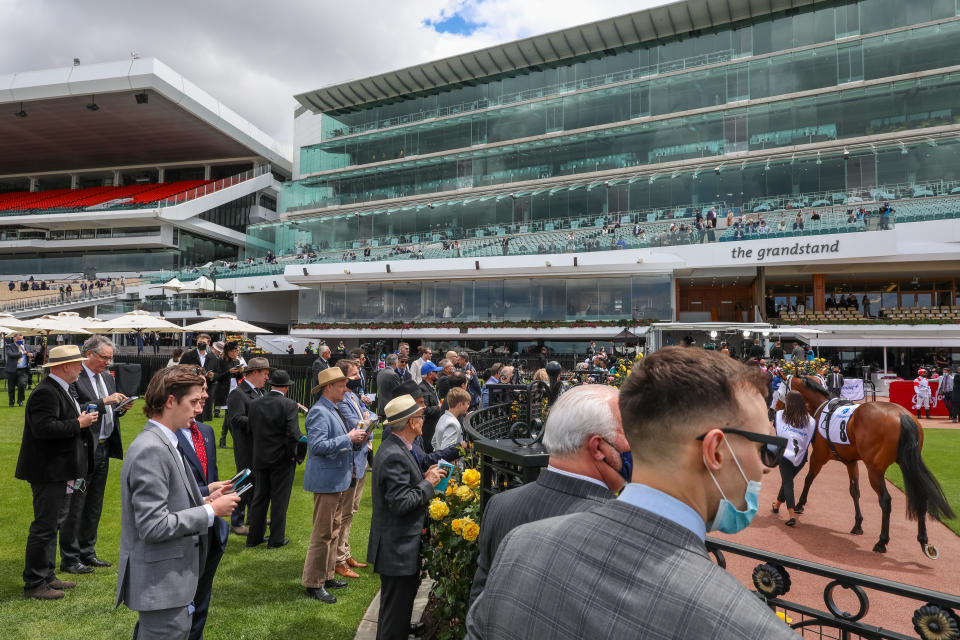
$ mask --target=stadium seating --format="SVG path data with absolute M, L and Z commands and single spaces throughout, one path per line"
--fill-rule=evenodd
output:
M 31 192 L 10 192 L 0 194 L 0 211 L 14 212 L 62 210 L 84 210 L 90 207 L 102 208 L 106 204 L 134 208 L 155 203 L 161 200 L 173 197 L 209 183 L 209 180 L 194 180 L 168 183 L 158 183 L 142 184 L 118 187 L 108 186 L 91 187 L 80 189 L 60 189 Z
M 780 313 L 780 318 L 783 322 L 793 324 L 817 324 L 854 323 L 866 321 L 872 322 L 877 320 L 893 324 L 900 323 L 909 324 L 921 321 L 930 322 L 955 323 L 960 322 L 960 306 L 950 306 L 930 307 L 923 306 L 919 307 L 897 307 L 880 309 L 879 314 L 866 319 L 859 309 L 830 309 L 823 311 L 785 311 Z

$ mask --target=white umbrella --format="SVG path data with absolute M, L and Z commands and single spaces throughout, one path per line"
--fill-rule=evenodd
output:
M 142 310 L 134 310 L 116 318 L 97 325 L 95 330 L 99 333 L 106 333 L 119 334 L 149 332 L 161 332 L 165 333 L 176 332 L 182 332 L 183 328 L 165 319 Z
M 73 314 L 73 317 L 64 317 L 57 315 L 45 315 L 38 318 L 20 321 L 17 327 L 23 327 L 47 335 L 52 333 L 60 334 L 88 335 L 91 333 L 82 327 L 86 324 L 77 314 Z
M 208 276 L 202 276 L 194 280 L 183 284 L 183 286 L 180 292 L 198 292 L 202 293 L 211 292 L 221 292 L 226 290 L 216 285 Z
M 155 285 L 151 288 L 167 289 L 178 292 L 182 290 L 185 285 L 178 278 L 174 277 L 169 281 L 163 284 Z
M 216 318 L 184 327 L 184 331 L 201 332 L 220 332 L 228 334 L 253 333 L 267 334 L 272 332 L 248 323 L 238 319 L 236 316 L 227 314 L 219 314 Z

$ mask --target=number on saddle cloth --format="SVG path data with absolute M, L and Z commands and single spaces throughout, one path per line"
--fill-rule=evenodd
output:
M 847 431 L 847 426 L 855 411 L 861 405 L 847 404 L 834 409 L 832 412 L 824 411 L 819 420 L 818 428 L 820 435 L 827 439 L 829 443 L 845 445 L 849 444 L 849 437 Z M 824 423 L 829 419 L 829 427 Z

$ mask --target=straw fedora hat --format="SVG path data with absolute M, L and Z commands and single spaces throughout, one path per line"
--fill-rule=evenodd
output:
M 392 399 L 384 408 L 386 419 L 383 424 L 386 426 L 397 424 L 406 420 L 411 417 L 423 412 L 424 408 L 417 404 L 413 397 L 409 394 L 405 394 Z
M 41 367 L 46 368 L 56 366 L 72 362 L 81 362 L 87 359 L 82 355 L 78 346 L 74 345 L 63 345 L 52 348 L 49 352 L 46 362 Z
M 321 371 L 317 374 L 318 384 L 311 390 L 311 394 L 315 394 L 331 383 L 346 379 L 340 367 L 334 366 Z

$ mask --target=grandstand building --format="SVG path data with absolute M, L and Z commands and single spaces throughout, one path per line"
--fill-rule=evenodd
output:
M 24 72 L 0 76 L 0 278 L 17 278 L 32 275 L 131 274 L 243 258 L 247 247 L 256 244 L 244 234 L 251 223 L 275 220 L 280 183 L 291 176 L 291 164 L 275 141 L 159 60 L 135 58 L 127 61 Z
M 830 326 L 818 344 L 853 349 L 872 347 L 951 347 L 960 360 L 958 253 L 960 197 L 960 5 L 954 0 L 686 0 L 296 95 L 293 179 L 280 189 L 280 221 L 249 226 L 247 255 L 275 254 L 279 261 L 237 271 L 238 310 L 263 321 L 285 316 L 303 337 L 348 335 L 338 323 L 458 323 L 466 327 L 430 330 L 449 339 L 579 337 L 610 335 L 610 328 L 581 326 L 606 319 L 628 326 L 653 320 L 742 322 L 760 320 Z M 716 229 L 697 229 L 697 214 L 717 217 Z M 840 296 L 857 298 L 858 309 L 832 304 Z M 379 334 L 398 336 L 402 330 L 385 327 Z

